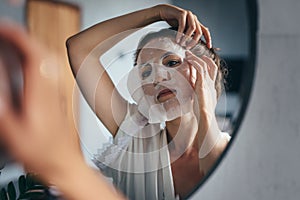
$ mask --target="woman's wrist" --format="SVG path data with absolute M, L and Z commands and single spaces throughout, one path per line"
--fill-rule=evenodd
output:
M 209 117 L 207 122 L 205 123 L 201 123 L 206 127 L 203 131 L 200 127 L 201 132 L 199 134 L 199 158 L 201 159 L 207 156 L 213 149 L 217 143 L 220 138 L 220 134 L 221 132 L 218 126 L 218 124 L 215 116 L 211 116 L 213 117 Z
M 143 10 L 140 11 L 144 12 L 143 16 L 139 19 L 143 19 L 140 21 L 144 24 L 139 28 L 141 28 L 143 27 L 159 21 L 162 21 L 161 14 L 161 5 L 155 5 L 155 6 L 147 8 Z
M 151 11 L 154 15 L 153 19 L 156 21 L 161 21 L 163 20 L 162 15 L 162 8 L 165 6 L 162 4 L 158 4 L 160 5 L 156 5 L 150 8 L 151 9 L 150 13 Z

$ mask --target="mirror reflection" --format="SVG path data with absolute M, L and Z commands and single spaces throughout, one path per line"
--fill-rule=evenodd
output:
M 72 70 L 74 76 L 61 76 L 58 82 L 66 87 L 59 91 L 60 101 L 66 119 L 71 119 L 71 106 L 77 107 L 76 103 L 72 105 L 69 87 L 75 79 L 80 89 L 80 112 L 74 114 L 82 150 L 89 163 L 107 177 L 113 185 L 130 199 L 186 199 L 210 173 L 228 145 L 238 121 L 245 91 L 242 83 L 245 75 L 245 64 L 249 58 L 248 45 L 248 21 L 246 15 L 246 0 L 242 1 L 233 0 L 225 3 L 219 0 L 206 2 L 188 1 L 165 1 L 143 2 L 129 1 L 126 5 L 99 1 L 67 0 L 65 5 L 73 5 L 61 12 L 53 7 L 51 12 L 42 12 L 53 20 L 42 21 L 39 12 L 34 12 L 35 8 L 41 9 L 38 4 L 27 5 L 28 30 L 50 49 L 61 55 L 68 56 L 64 70 Z M 55 19 L 61 22 L 58 29 L 62 37 L 50 36 L 44 31 Z M 66 45 L 64 49 L 55 45 L 53 41 Z M 79 14 L 81 14 L 81 31 L 78 31 Z M 77 94 L 73 94 L 73 100 L 77 100 Z M 236 12 L 227 12 L 232 9 Z
M 111 8 L 111 12 L 116 11 L 115 15 L 107 15 L 103 18 L 109 20 L 106 24 L 98 20 L 92 28 L 84 27 L 83 31 L 73 37 L 68 41 L 70 62 L 84 97 L 82 101 L 87 101 L 90 107 L 82 108 L 81 123 L 83 149 L 96 166 L 111 179 L 115 186 L 132 199 L 161 199 L 165 196 L 172 198 L 185 198 L 205 176 L 220 156 L 228 143 L 235 125 L 241 103 L 241 98 L 239 94 L 242 71 L 242 65 L 248 55 L 247 26 L 246 16 L 243 12 L 246 8 L 245 2 L 239 4 L 240 16 L 230 15 L 222 10 L 224 4 L 217 1 L 200 5 L 196 1 L 188 4 L 175 4 L 178 8 L 165 7 L 171 16 L 166 16 L 165 20 L 140 19 L 144 11 L 137 7 L 131 10 L 139 13 L 134 13 L 117 8 Z M 183 42 L 176 42 L 176 37 L 181 34 L 178 30 L 178 13 L 181 9 L 185 11 L 191 11 L 193 17 L 187 17 L 185 27 L 181 33 L 189 36 L 186 43 L 191 43 L 190 47 Z M 207 73 L 206 79 L 202 76 L 204 85 L 200 87 L 210 88 L 205 91 L 196 90 L 196 83 L 202 73 Z M 90 129 L 92 120 L 85 114 L 89 112 L 94 115 L 93 110 L 97 115 L 94 132 Z M 189 20 L 194 20 L 200 25 L 189 34 Z M 231 27 L 236 27 L 234 23 L 242 25 L 238 36 Z M 209 33 L 212 36 L 212 47 L 207 42 Z M 146 5 L 141 8 L 151 8 L 150 17 L 156 10 Z M 201 28 L 202 36 L 201 41 L 197 35 Z M 224 17 L 221 22 L 220 14 L 227 15 L 228 20 Z M 113 18 L 127 13 L 127 17 Z M 206 25 L 210 29 L 208 34 L 205 29 Z M 140 30 L 135 29 L 141 27 L 148 26 Z M 200 41 L 199 47 L 193 48 Z M 167 28 L 173 25 L 173 30 Z M 79 46 L 85 50 L 80 51 Z M 87 42 L 89 46 L 84 46 Z

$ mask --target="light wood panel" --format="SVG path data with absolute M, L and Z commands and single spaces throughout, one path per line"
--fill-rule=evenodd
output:
M 59 81 L 60 86 L 59 90 L 60 98 L 60 105 L 62 108 L 63 112 L 69 120 L 74 129 L 79 123 L 79 117 L 75 118 L 74 116 L 79 116 L 79 106 L 78 93 L 73 93 L 75 83 L 70 66 L 69 66 L 65 44 L 67 38 L 79 31 L 80 27 L 80 10 L 77 6 L 66 3 L 48 0 L 28 0 L 26 6 L 26 14 L 28 30 L 31 35 L 32 35 L 50 51 L 53 53 L 57 63 L 61 63 L 60 73 L 61 75 Z

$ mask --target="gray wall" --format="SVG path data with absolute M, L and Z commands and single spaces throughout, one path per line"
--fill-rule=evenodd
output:
M 173 4 L 182 8 L 192 11 L 204 25 L 208 27 L 211 33 L 213 40 L 213 46 L 222 49 L 219 53 L 222 57 L 239 58 L 248 56 L 248 47 L 249 27 L 247 22 L 248 18 L 247 13 L 246 0 L 211 0 L 207 1 L 191 0 L 182 1 L 178 0 L 172 0 Z M 238 27 L 235 29 L 232 27 Z

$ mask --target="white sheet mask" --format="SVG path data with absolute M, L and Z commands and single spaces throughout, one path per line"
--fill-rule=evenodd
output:
M 169 38 L 158 38 L 158 39 L 151 41 L 143 47 L 143 49 L 158 50 L 165 52 L 160 58 L 154 58 L 135 67 L 130 71 L 127 84 L 129 92 L 138 105 L 139 112 L 147 118 L 149 123 L 159 123 L 172 120 L 192 111 L 193 89 L 189 81 L 183 76 L 182 72 L 190 73 L 189 65 L 183 63 L 185 56 L 185 49 L 175 43 Z M 176 67 L 168 67 L 163 64 L 163 59 L 170 54 L 175 55 L 181 61 Z M 171 90 L 175 96 L 163 102 L 158 102 L 158 96 L 160 92 L 167 89 Z M 152 87 L 151 92 L 147 92 L 147 87 Z M 151 50 L 150 52 L 150 58 L 151 56 Z
M 167 52 L 171 52 L 175 53 L 182 58 L 184 58 L 186 50 L 181 46 L 173 41 L 171 38 L 167 37 L 162 37 L 153 40 L 147 43 L 143 48 L 154 49 L 163 50 Z
M 160 124 L 151 124 L 151 126 L 150 127 L 147 118 L 141 114 L 138 110 L 131 110 L 126 118 L 120 126 L 120 129 L 125 133 L 136 138 L 145 138 L 152 137 L 155 135 L 160 133 L 161 127 L 160 129 Z

